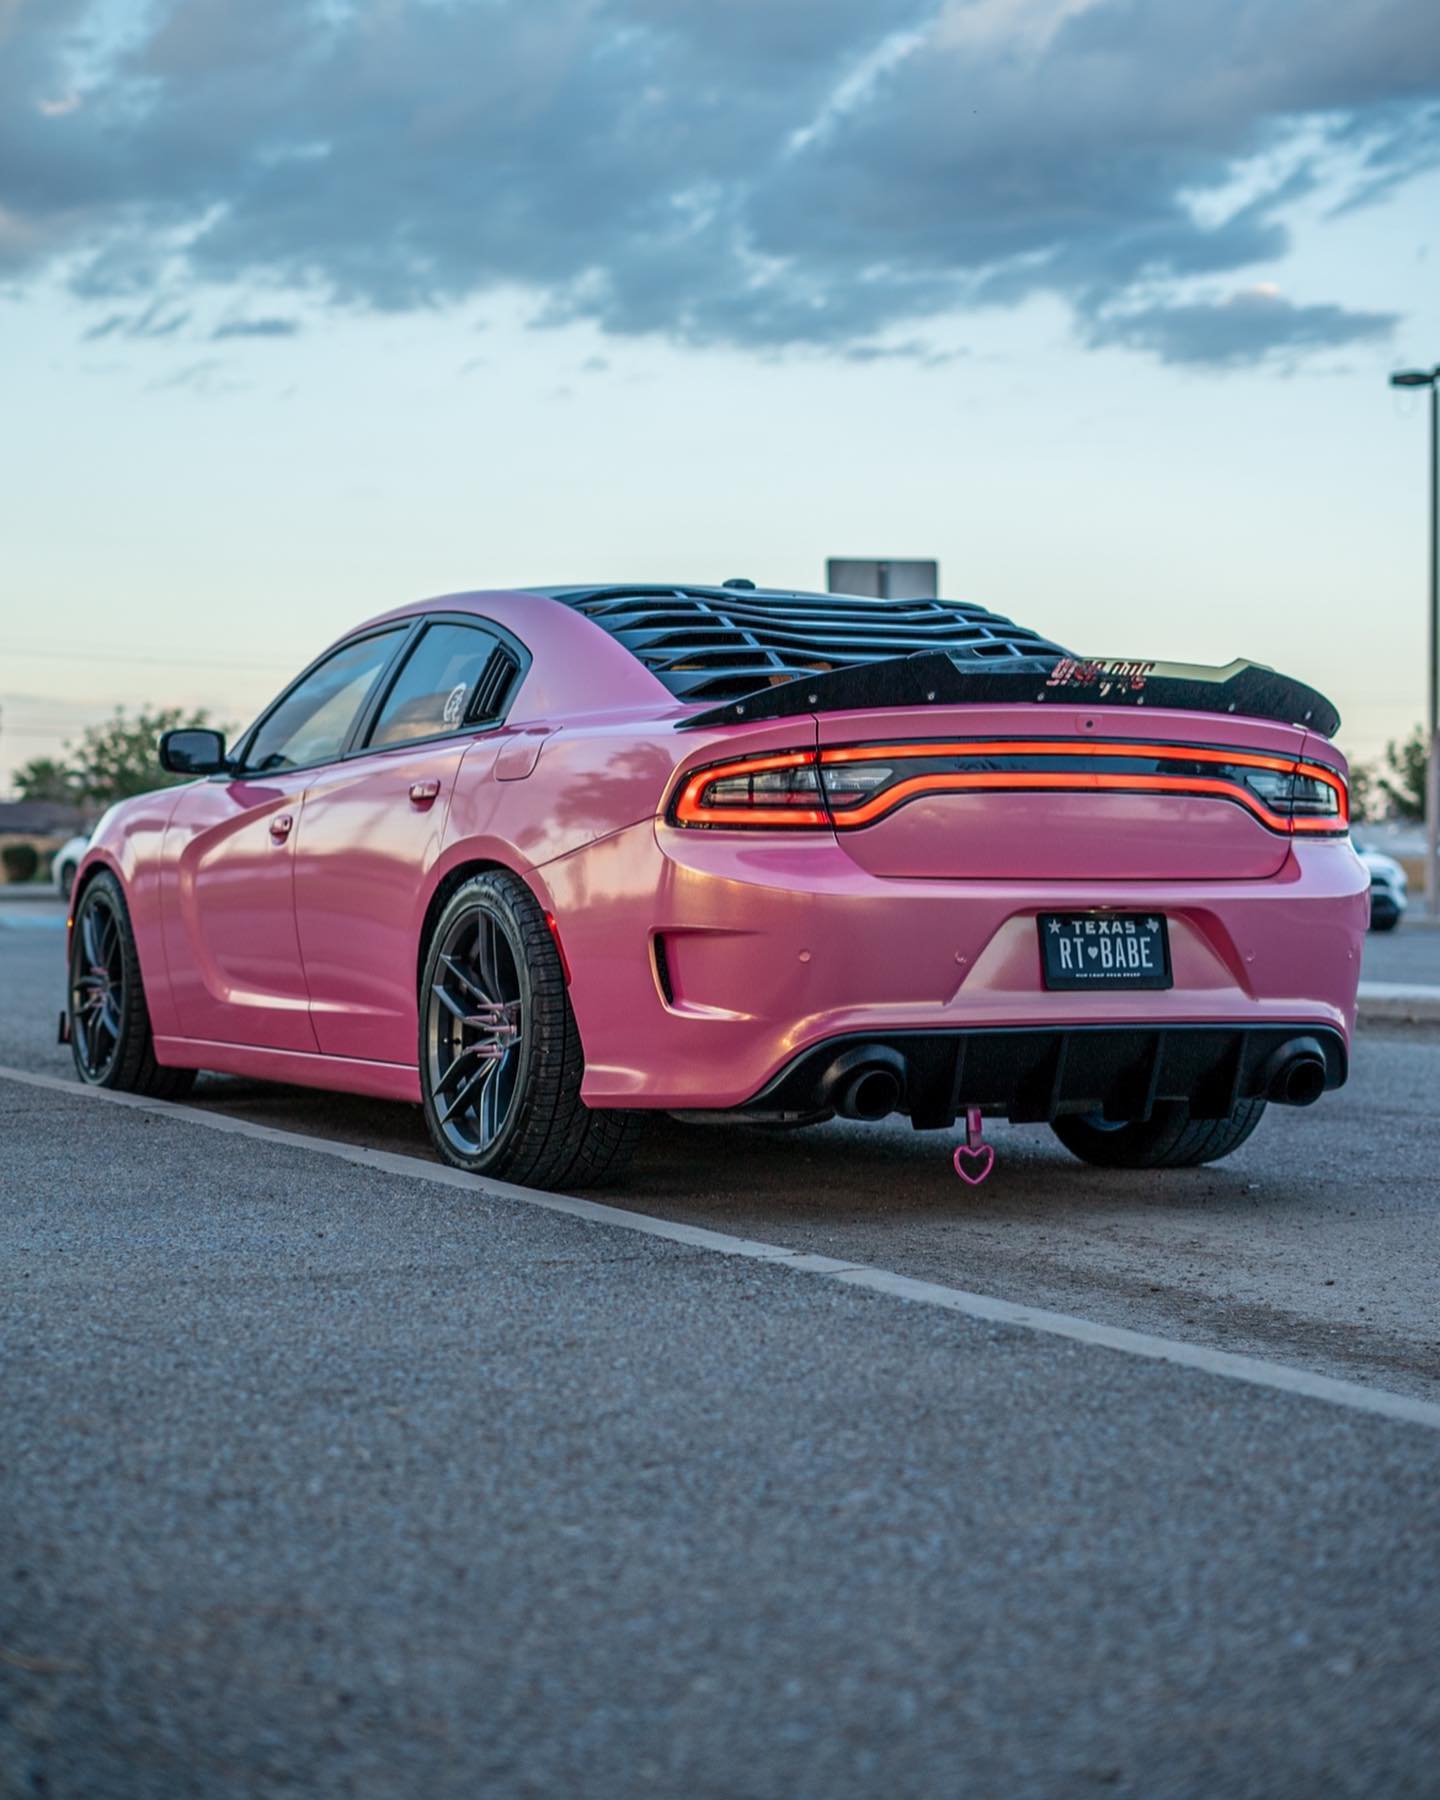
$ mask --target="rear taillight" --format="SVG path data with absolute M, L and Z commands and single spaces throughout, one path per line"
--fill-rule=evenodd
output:
M 1158 793 L 1229 800 L 1276 832 L 1342 835 L 1348 828 L 1348 797 L 1342 776 L 1325 765 L 1261 753 L 1190 745 L 1063 740 L 996 740 L 863 745 L 739 758 L 688 774 L 671 809 L 672 822 L 687 827 L 758 829 L 857 829 L 875 822 L 914 799 L 952 792 L 1077 792 Z
M 1297 823 L 1306 818 L 1335 821 L 1344 813 L 1349 821 L 1343 782 L 1334 772 L 1327 771 L 1323 777 L 1300 772 L 1294 776 L 1290 798 L 1290 816 Z
M 698 771 L 686 779 L 672 809 L 674 821 L 683 826 L 714 826 L 777 829 L 828 828 L 832 819 L 821 798 L 815 751 L 799 751 L 740 759 Z

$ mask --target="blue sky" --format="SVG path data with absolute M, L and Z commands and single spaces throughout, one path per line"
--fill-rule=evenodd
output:
M 1390 368 L 1440 359 L 1440 14 L 1429 0 L 951 0 L 373 0 L 0 0 L 0 477 L 6 502 L 0 596 L 0 777 L 120 701 L 201 704 L 239 723 L 325 641 L 370 612 L 428 592 L 553 580 L 727 577 L 820 586 L 827 554 L 938 556 L 945 591 L 1011 614 L 1083 652 L 1272 661 L 1328 691 L 1347 717 L 1340 741 L 1364 757 L 1419 718 L 1424 696 L 1424 411 L 1385 386 Z

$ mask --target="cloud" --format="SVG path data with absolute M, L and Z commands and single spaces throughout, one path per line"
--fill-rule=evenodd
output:
M 1297 305 L 1264 286 L 1237 292 L 1220 301 L 1152 305 L 1094 321 L 1086 332 L 1091 343 L 1118 345 L 1150 351 L 1168 363 L 1221 367 L 1247 364 L 1280 354 L 1294 355 L 1311 350 L 1388 337 L 1397 322 L 1396 314 L 1350 310 L 1331 304 Z
M 1268 310 L 1242 298 L 1196 302 L 1193 290 L 1283 259 L 1295 202 L 1322 189 L 1330 207 L 1368 205 L 1440 160 L 1440 28 L 1428 0 L 928 0 L 493 0 L 461 7 L 438 0 L 158 0 L 118 17 L 114 0 L 0 1 L 0 271 L 13 282 L 61 269 L 77 293 L 110 304 L 102 336 L 157 290 L 288 291 L 318 303 L 392 311 L 443 307 L 516 286 L 535 296 L 537 323 L 587 319 L 609 332 L 772 350 L 804 345 L 865 360 L 876 343 L 916 341 L 932 318 L 1049 294 L 1070 306 L 1084 341 L 1225 366 L 1377 334 L 1386 316 L 1351 312 L 1325 297 Z
M 846 361 L 858 364 L 893 362 L 914 362 L 925 368 L 940 367 L 957 360 L 966 353 L 961 351 L 938 349 L 918 339 L 913 338 L 894 343 L 869 343 L 861 342 L 847 345 L 840 353 Z
M 158 299 L 138 311 L 113 313 L 95 324 L 83 334 L 86 341 L 97 341 L 113 337 L 122 337 L 135 340 L 154 340 L 171 338 L 181 331 L 191 317 L 188 310 L 175 311 L 167 307 L 165 302 Z
M 210 334 L 212 341 L 222 341 L 232 339 L 273 339 L 291 337 L 299 334 L 302 328 L 296 320 L 280 317 L 261 317 L 248 319 L 235 319 L 221 323 Z
M 226 364 L 220 359 L 213 358 L 200 360 L 183 366 L 164 376 L 158 377 L 147 384 L 147 392 L 187 391 L 207 396 L 243 391 L 243 384 L 231 380 L 225 373 Z

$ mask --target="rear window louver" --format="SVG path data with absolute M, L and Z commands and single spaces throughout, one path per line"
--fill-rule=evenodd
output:
M 625 646 L 679 698 L 700 703 L 735 699 L 797 678 L 940 649 L 955 659 L 1001 663 L 1014 658 L 1065 654 L 1058 645 L 979 606 L 937 599 L 885 599 L 773 591 L 657 587 L 550 592 L 594 621 Z
M 497 645 L 490 655 L 475 687 L 467 713 L 467 722 L 473 723 L 497 717 L 502 713 L 519 668 L 518 660 L 506 647 Z

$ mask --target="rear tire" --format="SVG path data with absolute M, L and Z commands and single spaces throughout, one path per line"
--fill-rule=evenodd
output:
M 1157 1105 L 1151 1120 L 1108 1126 L 1097 1115 L 1063 1116 L 1052 1122 L 1054 1134 L 1078 1159 L 1099 1167 L 1138 1169 L 1183 1168 L 1211 1163 L 1231 1154 L 1252 1135 L 1266 1108 L 1263 1100 L 1243 1101 L 1228 1118 L 1216 1120 L 1191 1120 L 1188 1106 L 1178 1102 Z
M 1395 910 L 1378 912 L 1372 912 L 1369 929 L 1375 932 L 1390 932 L 1396 929 L 1400 921 L 1401 914 Z
M 629 1111 L 588 1109 L 580 1097 L 584 1058 L 559 953 L 544 912 L 524 882 L 506 871 L 490 871 L 466 881 L 447 902 L 430 936 L 421 983 L 419 1057 L 424 1114 L 433 1143 L 447 1162 L 468 1172 L 535 1186 L 598 1186 L 620 1174 L 638 1135 L 638 1117 Z
M 107 869 L 89 881 L 76 909 L 69 947 L 68 1008 L 72 1054 L 79 1078 L 85 1084 L 167 1100 L 181 1099 L 193 1086 L 196 1070 L 161 1066 L 155 1061 L 153 1035 L 135 941 L 121 884 Z

